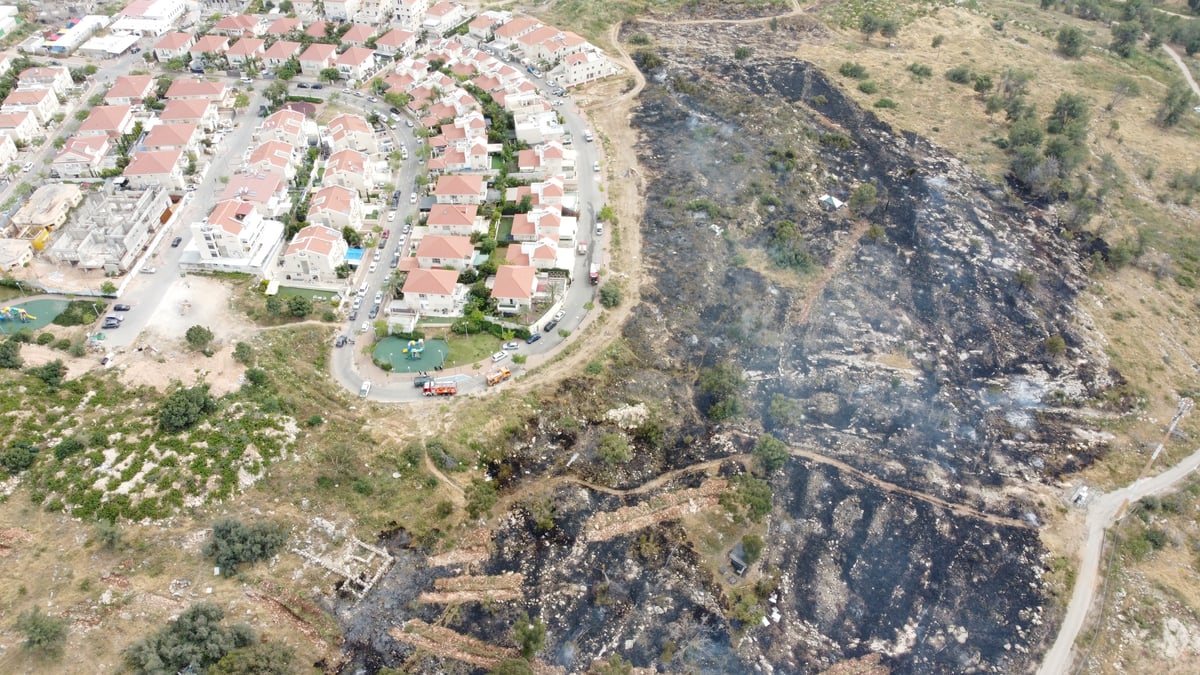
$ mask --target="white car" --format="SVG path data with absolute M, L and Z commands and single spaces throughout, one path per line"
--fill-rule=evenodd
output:
M 27 162 L 22 166 L 22 171 L 27 173 L 28 172 L 33 168 L 34 164 L 33 162 Z
M 565 316 L 565 311 L 560 310 L 554 315 L 553 319 L 556 321 L 561 321 Z
M 397 212 L 393 211 L 388 214 L 388 219 L 387 217 L 388 222 L 392 222 L 394 221 L 396 216 L 396 213 Z
M 410 204 L 416 204 L 417 200 L 417 196 L 416 193 L 414 193 L 410 195 Z
M 376 262 L 372 262 L 369 267 L 369 273 L 373 274 L 377 271 L 378 267 L 378 263 Z
M 493 354 L 490 359 L 495 363 L 497 363 L 505 359 L 509 356 L 508 352 L 502 350 Z
M 364 321 L 361 326 L 360 331 L 362 333 L 367 333 L 370 329 L 370 321 Z
M 377 291 L 374 297 L 374 304 L 378 305 L 382 303 L 383 296 L 381 291 Z

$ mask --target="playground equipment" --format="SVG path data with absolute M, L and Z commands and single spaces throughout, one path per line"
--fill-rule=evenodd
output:
M 406 347 L 403 351 L 403 353 L 407 354 L 410 360 L 419 360 L 424 350 L 424 339 L 423 338 L 416 340 L 409 340 Z
M 489 387 L 494 386 L 510 379 L 511 375 L 510 369 L 506 367 L 501 368 L 491 372 L 486 375 L 486 382 Z
M 0 309 L 0 321 L 14 320 L 18 320 L 22 322 L 26 322 L 37 319 L 37 317 L 27 313 L 23 308 L 17 307 L 4 307 Z

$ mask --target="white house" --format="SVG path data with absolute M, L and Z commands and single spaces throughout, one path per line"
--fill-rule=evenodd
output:
M 243 66 L 249 62 L 261 60 L 265 50 L 265 40 L 253 37 L 242 37 L 226 51 L 226 55 L 231 65 L 239 66 Z
M 371 49 L 364 47 L 351 47 L 335 59 L 335 65 L 344 80 L 360 81 L 367 77 L 374 68 L 374 53 Z
M 449 236 L 427 235 L 422 238 L 417 246 L 415 255 L 417 259 L 419 267 L 423 269 L 444 268 L 448 267 L 460 271 L 472 265 L 475 255 L 474 247 L 469 237 L 463 236 Z
M 463 295 L 457 282 L 459 273 L 455 270 L 431 269 L 415 269 L 410 271 L 402 289 L 403 299 L 412 312 L 427 315 L 431 314 L 450 315 L 456 313 Z
M 152 75 L 127 75 L 119 76 L 115 79 L 112 87 L 105 93 L 104 100 L 106 104 L 113 105 L 125 104 L 130 105 L 138 105 L 154 92 L 154 81 Z
M 439 176 L 433 193 L 438 204 L 482 204 L 486 199 L 487 187 L 482 175 L 444 175 Z
M 180 32 L 173 32 L 162 36 L 160 40 L 154 45 L 153 50 L 156 60 L 161 63 L 176 58 L 189 57 L 191 48 L 195 45 L 195 37 L 192 33 Z
M 18 77 L 17 89 L 49 89 L 59 96 L 66 96 L 74 84 L 67 66 L 51 66 L 49 67 L 31 67 L 21 72 Z
M 326 129 L 326 137 L 329 141 L 333 150 L 338 151 L 345 149 L 352 149 L 372 155 L 379 151 L 377 139 L 369 123 L 360 115 L 344 113 L 339 115 L 330 121 Z
M 464 23 L 471 17 L 465 5 L 447 0 L 443 0 L 426 10 L 422 28 L 429 33 L 441 35 Z
M 426 221 L 427 232 L 432 235 L 459 236 L 469 237 L 473 234 L 486 232 L 486 224 L 484 220 L 478 213 L 478 206 L 474 204 L 438 204 L 431 205 Z
M 345 263 L 345 258 L 348 248 L 340 231 L 320 224 L 312 224 L 298 231 L 291 242 L 286 248 L 275 275 L 285 282 L 319 286 L 324 285 L 339 286 L 345 283 L 337 278 L 337 269 Z
M 67 139 L 66 143 L 52 161 L 51 168 L 62 176 L 76 178 L 98 176 L 102 170 L 115 166 L 115 158 L 110 158 L 111 140 L 106 136 L 75 136 Z
M 327 161 L 323 178 L 323 185 L 337 185 L 354 189 L 360 196 L 364 197 L 376 188 L 378 181 L 375 168 L 364 153 L 348 148 L 332 154 Z
M 303 113 L 288 109 L 281 109 L 264 119 L 255 135 L 260 142 L 275 140 L 284 142 L 291 146 L 301 147 L 307 144 L 306 118 Z
M 269 140 L 258 145 L 251 153 L 243 171 L 252 174 L 271 172 L 280 173 L 288 180 L 294 179 L 296 171 L 296 165 L 300 163 L 297 158 L 296 148 L 285 142 L 277 140 Z
M 497 269 L 491 295 L 497 301 L 497 310 L 502 313 L 515 314 L 531 309 L 533 299 L 537 286 L 536 270 L 532 267 L 526 266 L 502 265 Z
M 336 46 L 322 43 L 312 43 L 304 50 L 299 58 L 302 74 L 311 77 L 318 77 L 321 71 L 332 66 L 337 56 Z
M 160 123 L 152 127 L 142 140 L 141 147 L 150 150 L 158 150 L 181 149 L 187 152 L 195 152 L 200 142 L 201 134 L 200 127 L 193 123 Z
M 277 218 L 290 209 L 292 205 L 287 186 L 287 182 L 282 173 L 269 171 L 258 173 L 241 173 L 232 175 L 222 194 L 220 199 L 238 199 L 252 203 L 265 218 Z
M 110 30 L 116 35 L 160 36 L 173 29 L 184 14 L 186 9 L 184 0 L 133 0 L 117 16 L 115 21 L 110 25 Z
M 356 191 L 339 185 L 331 185 L 323 188 L 312 197 L 307 217 L 308 222 L 320 224 L 340 230 L 346 227 L 360 229 L 363 221 L 363 206 Z
M 49 89 L 18 89 L 11 92 L 0 107 L 0 112 L 8 113 L 31 112 L 40 125 L 49 125 L 53 120 L 54 115 L 62 111 L 63 107 L 55 93 Z
M 6 112 L 0 106 L 0 133 L 11 137 L 16 143 L 27 144 L 38 134 L 39 125 L 36 117 L 32 111 Z
M 416 47 L 416 33 L 398 28 L 394 28 L 378 38 L 376 42 L 376 52 L 391 57 L 402 56 L 412 54 Z
M 148 189 L 154 187 L 159 187 L 169 190 L 181 190 L 184 185 L 184 171 L 185 158 L 182 149 L 147 151 L 135 152 L 122 174 L 128 179 L 129 186 L 135 189 Z

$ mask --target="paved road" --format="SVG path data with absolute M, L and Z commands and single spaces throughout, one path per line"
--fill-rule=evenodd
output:
M 1085 620 L 1097 587 L 1105 531 L 1125 512 L 1125 506 L 1148 496 L 1167 492 L 1178 483 L 1200 467 L 1200 448 L 1171 468 L 1156 476 L 1139 480 L 1114 492 L 1094 497 L 1088 507 L 1086 522 L 1086 537 L 1081 554 L 1076 580 L 1066 614 L 1055 642 L 1043 660 L 1038 675 L 1058 675 L 1069 672 L 1073 663 L 1075 642 Z

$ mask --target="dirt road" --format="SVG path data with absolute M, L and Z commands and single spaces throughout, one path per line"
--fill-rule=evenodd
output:
M 1162 47 L 1168 54 L 1176 64 L 1183 74 L 1184 77 L 1197 97 L 1200 97 L 1200 86 L 1198 86 L 1189 69 L 1182 59 L 1171 47 L 1164 43 Z
M 1105 531 L 1124 515 L 1127 506 L 1145 497 L 1166 492 L 1200 466 L 1200 448 L 1160 475 L 1139 480 L 1114 492 L 1095 497 L 1089 505 L 1086 520 L 1086 538 L 1082 548 L 1076 580 L 1068 608 L 1055 642 L 1044 658 L 1038 675 L 1058 675 L 1069 672 L 1074 660 L 1074 644 L 1086 618 L 1100 578 L 1100 563 Z

